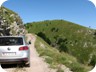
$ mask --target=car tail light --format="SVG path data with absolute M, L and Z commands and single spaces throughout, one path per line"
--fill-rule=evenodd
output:
M 20 51 L 24 50 L 28 50 L 29 49 L 28 46 L 22 46 L 24 47 L 20 47 L 19 50 Z

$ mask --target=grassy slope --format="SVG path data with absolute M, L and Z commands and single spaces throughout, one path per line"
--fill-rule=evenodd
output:
M 66 52 L 71 55 L 75 57 L 76 57 L 78 62 L 83 64 L 87 66 L 92 61 L 92 57 L 93 57 L 95 60 L 96 56 L 94 58 L 93 56 L 96 55 L 95 49 L 96 45 L 95 46 L 96 41 L 93 34 L 94 34 L 94 30 L 78 25 L 71 22 L 66 21 L 62 20 L 54 20 L 50 21 L 46 21 L 38 22 L 29 23 L 25 25 L 27 30 L 29 31 L 27 32 L 38 34 L 40 36 L 47 42 L 52 46 L 57 48 L 60 51 Z M 94 63 L 94 59 L 92 63 L 93 65 Z
M 68 54 L 63 52 L 61 53 L 55 48 L 53 48 L 47 44 L 44 40 L 39 37 L 37 37 L 35 44 L 35 46 L 37 50 L 38 51 L 40 56 L 44 58 L 46 62 L 50 64 L 50 67 L 58 69 L 58 65 L 61 65 L 59 64 L 64 65 L 65 65 L 71 69 L 69 70 L 72 70 L 74 72 L 87 72 L 88 71 L 88 67 L 84 66 L 84 65 L 79 63 L 76 58 Z

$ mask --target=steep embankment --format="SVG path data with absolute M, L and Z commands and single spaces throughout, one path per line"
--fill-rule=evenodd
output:
M 75 57 L 74 57 L 69 54 L 62 52 L 62 53 L 57 50 L 57 49 L 52 47 L 45 42 L 44 40 L 37 36 L 36 43 L 35 41 L 35 46 L 39 54 L 39 56 L 44 58 L 44 60 L 48 63 L 51 68 L 55 68 L 56 70 L 56 72 L 88 72 L 88 67 L 83 65 L 84 64 L 80 64 Z
M 95 50 L 96 44 L 95 45 L 96 41 L 96 34 L 95 30 L 85 27 L 81 26 L 77 24 L 74 24 L 74 23 L 62 20 L 53 20 L 51 21 L 46 21 L 38 22 L 28 23 L 25 25 L 27 30 L 28 30 L 29 33 L 34 33 L 41 37 L 42 38 L 50 45 L 53 47 L 57 48 L 60 52 L 64 52 L 69 54 L 75 57 L 76 57 L 78 62 L 87 66 L 90 65 L 94 65 L 96 61 L 96 48 Z
M 18 35 L 25 34 L 26 30 L 25 32 L 25 28 L 21 19 L 19 15 L 16 13 L 4 7 L 0 7 L 0 36 L 7 35 Z

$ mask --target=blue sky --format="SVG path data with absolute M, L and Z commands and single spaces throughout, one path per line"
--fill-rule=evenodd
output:
M 38 21 L 48 20 L 61 19 L 73 22 L 74 23 L 76 23 L 87 27 L 91 26 L 89 27 L 96 29 L 96 9 L 94 5 L 90 2 L 87 0 L 9 0 L 2 5 L 14 11 L 19 14 L 22 19 L 24 23 Z

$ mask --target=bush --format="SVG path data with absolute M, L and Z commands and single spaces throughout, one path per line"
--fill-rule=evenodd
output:
M 73 63 L 69 66 L 71 66 L 71 70 L 74 72 L 87 72 L 86 68 L 85 70 L 84 67 L 76 63 Z
M 48 44 L 51 44 L 51 40 L 50 42 L 49 38 L 47 38 L 45 34 L 43 32 L 39 32 L 37 35 L 44 39 Z

